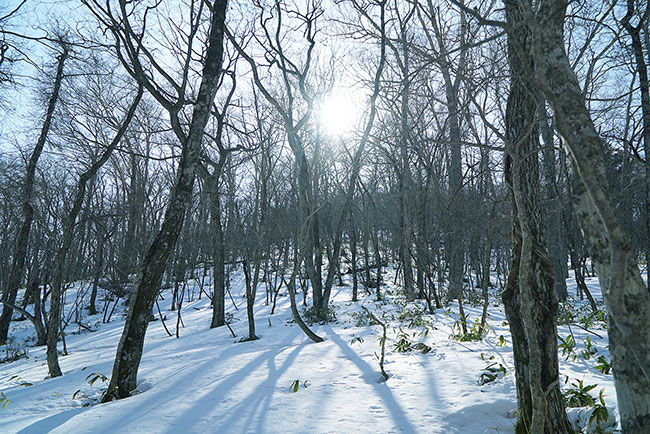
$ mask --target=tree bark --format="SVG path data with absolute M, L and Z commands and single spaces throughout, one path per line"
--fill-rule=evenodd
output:
M 38 140 L 32 152 L 26 171 L 26 175 L 23 187 L 22 207 L 23 215 L 23 220 L 16 238 L 16 245 L 5 290 L 2 295 L 2 300 L 11 304 L 15 303 L 17 292 L 23 280 L 28 241 L 34 214 L 34 208 L 32 202 L 36 167 L 48 135 L 64 75 L 63 68 L 68 55 L 68 48 L 65 43 L 61 43 L 62 52 L 58 57 L 56 74 L 52 93 L 49 99 L 45 117 Z M 0 318 L 0 344 L 6 343 L 13 310 L 9 305 L 4 304 Z
M 220 157 L 219 162 L 215 166 L 213 174 L 207 176 L 205 185 L 209 196 L 210 218 L 210 226 L 212 230 L 213 239 L 211 244 L 212 248 L 213 272 L 212 318 L 210 328 L 219 327 L 225 325 L 225 255 L 224 234 L 221 219 L 221 198 L 218 184 L 222 169 L 226 159 Z
M 565 52 L 563 31 L 567 0 L 545 0 L 540 2 L 538 11 L 532 21 L 534 40 L 533 46 L 537 67 L 535 75 L 555 115 L 556 126 L 562 138 L 571 166 L 573 192 L 575 196 L 575 207 L 589 253 L 597 270 L 608 313 L 608 335 L 623 433 L 650 433 L 650 296 L 641 277 L 636 260 L 617 217 L 606 183 L 605 146 L 594 125 L 586 106 L 584 96 Z
M 573 432 L 565 412 L 563 399 L 559 385 L 556 318 L 558 303 L 554 282 L 553 266 L 543 245 L 541 210 L 539 204 L 540 187 L 539 182 L 539 132 L 537 120 L 538 92 L 527 73 L 534 65 L 530 57 L 531 43 L 530 29 L 525 25 L 524 16 L 520 0 L 504 0 L 505 10 L 510 30 L 508 34 L 508 60 L 510 68 L 510 87 L 506 111 L 506 130 L 507 146 L 506 169 L 513 202 L 513 262 L 504 299 L 509 305 L 506 309 L 511 326 L 515 356 L 519 404 L 519 416 L 515 429 L 516 433 L 548 434 Z M 517 355 L 524 356 L 518 360 Z
M 188 135 L 184 137 L 177 130 L 177 136 L 181 136 L 182 150 L 175 183 L 172 189 L 162 225 L 143 260 L 129 304 L 125 326 L 118 347 L 110 384 L 103 397 L 102 402 L 128 397 L 137 386 L 137 373 L 142 355 L 145 335 L 154 303 L 158 295 L 165 267 L 178 238 L 186 211 L 192 198 L 192 193 L 204 130 L 210 115 L 210 109 L 217 90 L 223 55 L 223 41 L 227 0 L 216 0 L 212 6 L 212 14 L 201 81 L 193 111 Z
M 62 230 L 62 241 L 57 251 L 52 269 L 52 278 L 50 300 L 50 309 L 48 315 L 47 340 L 47 349 L 46 354 L 49 373 L 50 377 L 57 377 L 62 375 L 58 360 L 57 344 L 61 319 L 64 277 L 64 268 L 68 253 L 72 245 L 78 215 L 81 210 L 85 195 L 88 181 L 92 179 L 106 162 L 123 137 L 134 115 L 138 104 L 143 94 L 143 87 L 139 86 L 138 92 L 127 113 L 116 135 L 97 161 L 92 164 L 87 170 L 80 175 L 77 185 L 76 193 L 72 207 L 65 219 Z

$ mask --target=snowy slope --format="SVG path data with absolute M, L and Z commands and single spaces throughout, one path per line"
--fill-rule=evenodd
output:
M 182 316 L 185 327 L 180 329 L 180 339 L 168 336 L 159 320 L 150 324 L 138 377 L 139 393 L 128 399 L 101 405 L 94 404 L 106 384 L 99 378 L 91 387 L 86 379 L 96 373 L 109 376 L 123 324 L 121 313 L 92 333 L 86 331 L 66 337 L 69 355 L 59 358 L 65 376 L 48 380 L 44 348 L 29 348 L 29 358 L 0 365 L 0 389 L 10 401 L 0 413 L 0 433 L 242 433 L 246 432 L 285 433 L 513 433 L 516 395 L 510 337 L 502 308 L 492 305 L 488 336 L 480 342 L 459 342 L 450 338 L 457 315 L 455 305 L 431 315 L 420 315 L 423 305 L 405 305 L 398 297 L 390 275 L 386 275 L 388 301 L 376 303 L 370 295 L 352 304 L 349 287 L 336 287 L 332 303 L 338 320 L 327 325 L 313 325 L 314 332 L 325 338 L 324 343 L 313 344 L 291 320 L 288 297 L 280 295 L 274 316 L 259 293 L 256 314 L 258 341 L 237 343 L 226 327 L 209 330 L 211 313 L 208 299 L 183 304 Z M 602 386 L 609 410 L 616 406 L 612 375 L 596 371 L 596 358 L 561 357 L 562 382 L 584 380 L 584 384 L 599 384 L 592 392 L 595 397 Z M 359 305 L 366 306 L 388 325 L 385 368 L 391 378 L 382 383 L 377 358 L 381 327 L 369 324 Z M 241 275 L 234 278 L 233 291 L 239 310 L 226 306 L 235 316 L 232 326 L 238 338 L 246 336 L 245 305 Z M 588 335 L 599 354 L 608 357 L 606 330 L 592 329 L 603 339 L 572 325 L 577 347 L 573 354 L 579 354 Z M 481 374 L 492 362 L 506 367 L 506 376 L 481 386 L 478 381 Z M 416 350 L 403 353 L 395 351 L 401 329 L 412 344 L 422 342 L 432 348 L 427 354 Z M 166 291 L 160 304 L 173 334 L 177 314 L 169 311 L 171 296 Z M 15 323 L 12 333 L 22 339 L 31 332 L 30 323 Z M 480 307 L 465 306 L 471 321 L 480 316 Z M 92 325 L 101 322 L 101 314 L 87 319 Z M 596 280 L 589 280 L 590 287 L 599 298 Z M 558 333 L 562 338 L 571 332 L 562 325 Z M 301 383 L 294 394 L 290 387 L 296 379 Z M 74 299 L 74 290 L 69 291 L 68 300 Z

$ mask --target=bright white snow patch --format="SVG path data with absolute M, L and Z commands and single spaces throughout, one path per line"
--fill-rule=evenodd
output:
M 280 295 L 274 316 L 265 304 L 262 286 L 255 311 L 259 341 L 235 343 L 227 328 L 209 329 L 211 313 L 208 299 L 183 303 L 180 339 L 168 337 L 159 320 L 150 324 L 138 377 L 138 392 L 130 398 L 103 405 L 94 404 L 105 384 L 100 377 L 91 387 L 86 379 L 94 374 L 110 375 L 115 351 L 123 326 L 123 312 L 116 313 L 111 323 L 101 324 L 101 314 L 83 320 L 100 330 L 66 336 L 69 355 L 59 358 L 65 376 L 48 380 L 44 348 L 29 348 L 29 358 L 0 365 L 0 389 L 10 401 L 0 413 L 0 432 L 41 433 L 258 433 L 512 433 L 516 400 L 511 341 L 502 308 L 491 305 L 489 323 L 492 329 L 482 342 L 460 342 L 450 339 L 458 306 L 421 316 L 432 325 L 425 336 L 423 326 L 414 325 L 409 313 L 424 309 L 424 304 L 397 305 L 397 289 L 386 275 L 387 303 L 377 303 L 371 295 L 354 304 L 350 300 L 350 287 L 336 287 L 333 302 L 338 321 L 327 325 L 313 325 L 314 331 L 327 340 L 320 344 L 312 343 L 291 320 L 288 297 Z M 594 370 L 594 359 L 560 357 L 562 388 L 581 378 L 587 384 L 599 383 L 594 395 L 603 387 L 608 408 L 616 407 L 612 376 Z M 360 305 L 364 305 L 389 324 L 385 369 L 391 377 L 381 384 L 378 362 L 380 326 L 368 326 Z M 232 326 L 238 338 L 246 336 L 245 303 L 242 275 L 235 276 L 232 290 L 239 308 L 236 312 L 229 303 L 227 309 L 236 316 Z M 606 330 L 596 331 L 602 339 L 577 327 L 559 326 L 560 337 L 573 332 L 579 353 L 588 335 L 600 354 L 608 358 Z M 421 342 L 432 348 L 427 354 L 415 350 L 404 353 L 394 351 L 401 329 L 413 344 Z M 507 369 L 504 377 L 480 386 L 477 381 L 486 367 L 495 361 Z M 169 311 L 171 295 L 167 290 L 160 304 L 173 334 L 177 313 Z M 26 321 L 13 324 L 11 333 L 19 342 L 34 331 Z M 472 322 L 480 316 L 480 307 L 465 306 Z M 587 281 L 598 299 L 600 295 L 594 279 Z M 296 394 L 289 391 L 294 380 L 301 381 Z M 74 301 L 75 288 L 68 292 L 68 302 Z M 500 346 L 500 336 L 505 337 L 505 346 Z M 68 334 L 77 328 L 70 325 Z

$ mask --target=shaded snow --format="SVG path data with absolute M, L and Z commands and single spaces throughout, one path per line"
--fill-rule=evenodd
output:
M 59 358 L 64 377 L 46 379 L 45 347 L 29 349 L 29 358 L 0 365 L 0 389 L 11 401 L 0 413 L 0 432 L 5 433 L 242 433 L 246 432 L 285 433 L 513 433 L 516 398 L 511 342 L 502 308 L 492 305 L 489 325 L 493 328 L 482 342 L 458 342 L 450 338 L 458 306 L 425 316 L 433 326 L 427 336 L 419 336 L 424 327 L 408 328 L 408 321 L 399 322 L 401 307 L 393 303 L 397 290 L 389 274 L 386 279 L 390 302 L 376 304 L 370 296 L 357 303 L 350 302 L 350 287 L 334 288 L 333 304 L 338 320 L 333 324 L 312 326 L 315 332 L 326 339 L 324 343 L 313 344 L 290 319 L 289 297 L 279 296 L 276 314 L 270 316 L 270 306 L 264 306 L 264 291 L 259 291 L 256 310 L 258 341 L 235 343 L 227 328 L 209 329 L 211 313 L 208 299 L 183 303 L 183 323 L 179 339 L 167 335 L 159 321 L 150 323 L 138 377 L 138 393 L 130 398 L 102 405 L 94 404 L 105 385 L 100 379 L 90 386 L 85 378 L 96 372 L 110 377 L 115 350 L 123 327 L 123 313 L 116 313 L 110 324 L 102 324 L 97 332 L 66 336 L 69 355 Z M 561 356 L 561 382 L 582 379 L 588 384 L 598 383 L 595 394 L 604 386 L 608 407 L 616 406 L 612 376 L 595 371 L 595 359 L 566 360 Z M 385 369 L 391 377 L 384 383 L 377 382 L 381 377 L 375 352 L 379 353 L 380 327 L 362 322 L 360 303 L 389 323 Z M 236 316 L 232 326 L 238 338 L 246 336 L 245 303 L 242 275 L 235 276 L 232 290 L 239 308 L 236 312 L 228 300 L 227 309 Z M 399 325 L 415 342 L 424 342 L 433 349 L 428 353 L 393 351 Z M 587 335 L 608 360 L 606 330 L 596 331 L 603 339 L 572 326 L 579 350 Z M 508 368 L 505 377 L 481 386 L 477 381 L 484 368 L 494 361 Z M 167 290 L 160 304 L 173 334 L 177 313 L 169 311 L 171 295 Z M 21 340 L 32 333 L 31 324 L 22 322 L 13 324 L 12 334 Z M 480 307 L 465 306 L 472 322 L 480 316 Z M 593 278 L 587 282 L 599 299 L 597 283 Z M 93 325 L 101 322 L 101 314 L 85 319 Z M 294 380 L 302 382 L 296 394 L 289 391 Z M 560 325 L 559 336 L 568 335 L 568 328 Z M 506 346 L 499 347 L 499 336 L 505 336 Z M 68 292 L 68 300 L 74 300 L 75 289 Z M 21 386 L 24 381 L 34 385 Z

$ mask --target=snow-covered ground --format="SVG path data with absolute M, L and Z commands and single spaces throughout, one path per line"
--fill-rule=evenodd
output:
M 352 303 L 350 287 L 335 287 L 332 304 L 337 320 L 326 325 L 313 324 L 312 329 L 326 341 L 313 344 L 291 320 L 288 296 L 279 296 L 275 315 L 270 314 L 271 307 L 264 304 L 264 294 L 258 294 L 256 309 L 257 341 L 238 343 L 239 338 L 247 336 L 243 276 L 233 277 L 233 294 L 239 308 L 236 312 L 228 300 L 227 308 L 235 317 L 231 325 L 238 338 L 233 338 L 227 328 L 209 329 L 211 314 L 208 298 L 183 303 L 180 339 L 168 336 L 159 320 L 150 324 L 138 377 L 138 393 L 127 399 L 101 405 L 95 404 L 106 384 L 97 373 L 110 378 L 113 359 L 124 322 L 122 312 L 115 313 L 109 324 L 101 324 L 101 313 L 83 320 L 98 331 L 66 335 L 68 355 L 59 357 L 64 376 L 48 379 L 44 347 L 28 349 L 28 357 L 0 365 L 0 390 L 9 401 L 0 413 L 0 433 L 246 433 L 512 433 L 515 421 L 516 397 L 511 340 L 503 310 L 496 302 L 490 304 L 489 333 L 482 341 L 457 341 L 449 336 L 456 333 L 457 304 L 439 310 L 433 315 L 422 314 L 425 304 L 403 303 L 390 270 L 385 277 L 385 302 L 374 302 L 374 296 L 363 295 L 358 303 Z M 564 391 L 582 379 L 584 385 L 598 384 L 590 393 L 596 399 L 602 387 L 608 411 L 613 418 L 616 401 L 612 375 L 596 370 L 599 355 L 609 361 L 606 331 L 598 321 L 587 325 L 588 332 L 578 325 L 587 315 L 577 313 L 573 326 L 561 325 L 557 334 L 563 339 L 572 334 L 577 347 L 564 355 L 560 350 L 561 382 Z M 385 368 L 390 378 L 383 383 L 376 354 L 380 353 L 381 326 L 369 324 L 363 305 L 388 325 Z M 166 290 L 159 305 L 173 334 L 177 315 L 169 310 L 172 294 Z M 34 332 L 27 320 L 11 325 L 16 346 Z M 465 306 L 471 324 L 480 317 L 481 306 Z M 601 297 L 596 278 L 587 281 L 597 300 Z M 571 418 L 586 417 L 584 409 L 570 409 Z M 480 385 L 481 374 L 496 375 L 496 380 Z M 404 347 L 426 344 L 406 352 L 396 351 L 399 343 Z M 587 336 L 593 346 L 590 355 L 584 353 Z M 77 285 L 68 292 L 68 302 L 74 301 Z M 575 295 L 575 285 L 569 280 L 569 292 Z M 78 329 L 77 325 L 70 325 L 67 334 Z M 300 385 L 294 393 L 292 386 L 297 379 Z M 0 357 L 4 356 L 6 347 L 0 347 Z

